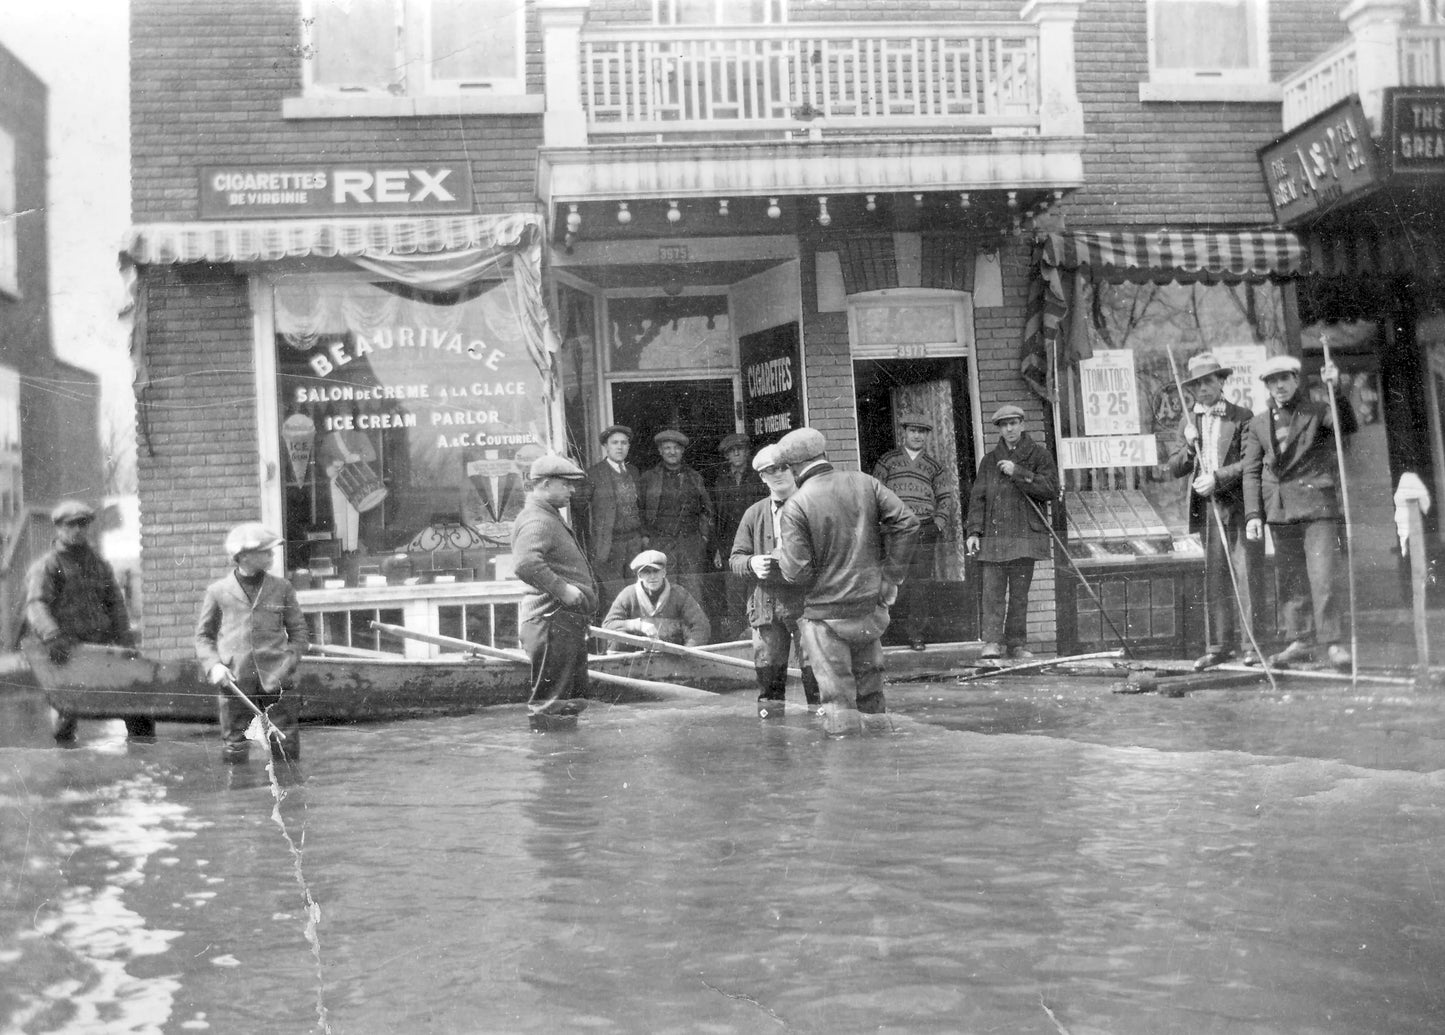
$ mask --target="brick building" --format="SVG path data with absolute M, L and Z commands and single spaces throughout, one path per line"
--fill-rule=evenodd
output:
M 1255 151 L 1280 133 L 1280 77 L 1346 34 L 1336 4 L 1320 0 L 1231 2 L 1219 47 L 1191 47 L 1199 5 L 1069 0 L 936 5 L 900 0 L 849 3 L 536 0 L 527 4 L 414 0 L 357 4 L 135 0 L 132 9 L 133 259 L 138 266 L 139 466 L 145 542 L 148 644 L 181 657 L 200 588 L 225 564 L 215 547 L 231 523 L 259 517 L 287 530 L 286 564 L 325 640 L 385 647 L 362 630 L 372 616 L 496 642 L 514 634 L 516 584 L 505 578 L 505 522 L 518 490 L 513 459 L 528 444 L 597 460 L 597 430 L 615 421 L 635 427 L 634 460 L 650 464 L 654 431 L 681 426 L 705 474 L 725 433 L 744 430 L 758 446 L 805 422 L 826 431 L 835 461 L 865 469 L 895 443 L 897 414 L 922 408 L 963 499 L 993 433 L 985 418 L 1002 401 L 1024 405 L 1032 433 L 1069 453 L 1068 494 L 1056 517 L 1133 637 L 1177 649 L 1201 635 L 1184 618 L 1197 556 L 1179 522 L 1179 486 L 1157 476 L 1173 425 L 1166 348 L 1239 347 L 1239 363 L 1299 346 L 1297 236 L 1277 231 Z M 1062 557 L 1034 583 L 1030 643 L 1045 650 L 1109 638 Z M 975 580 L 955 541 L 940 555 L 938 640 L 977 635 Z M 1130 394 L 1103 425 L 1092 419 L 1096 377 L 1128 348 Z M 1141 306 L 1167 307 L 1168 318 L 1129 321 Z

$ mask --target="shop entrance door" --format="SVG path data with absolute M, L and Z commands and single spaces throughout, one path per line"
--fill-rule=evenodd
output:
M 634 438 L 629 460 L 644 471 L 661 461 L 652 436 L 666 428 L 676 428 L 691 439 L 684 461 L 699 471 L 710 486 L 723 460 L 716 451 L 720 440 L 737 428 L 736 379 L 728 377 L 679 380 L 613 381 L 610 388 L 612 421 L 633 428 Z

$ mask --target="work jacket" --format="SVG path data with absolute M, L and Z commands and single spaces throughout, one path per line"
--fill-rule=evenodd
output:
M 573 531 L 556 508 L 534 491 L 528 495 L 527 500 L 513 524 L 512 552 L 516 577 L 531 589 L 522 600 L 521 620 L 525 622 L 543 622 L 560 608 L 587 615 L 595 615 L 599 594 L 590 567 Z M 564 594 L 569 584 L 581 590 L 584 598 L 581 604 L 570 606 L 564 603 Z
M 80 642 L 133 646 L 133 638 L 126 606 L 116 578 L 108 563 L 86 542 L 66 547 L 57 541 L 53 548 L 33 563 L 26 573 L 24 627 L 43 641 L 63 636 Z
M 795 621 L 803 612 L 803 589 L 788 583 L 776 567 L 767 579 L 758 579 L 750 564 L 752 556 L 775 554 L 776 544 L 773 529 L 771 496 L 753 503 L 743 515 L 733 540 L 728 563 L 731 571 L 750 580 L 751 589 L 747 605 L 747 612 L 750 625 L 756 627 L 778 622 Z
M 1246 518 L 1263 518 L 1271 523 L 1279 524 L 1338 518 L 1341 514 L 1338 496 L 1338 462 L 1330 406 L 1307 398 L 1303 385 L 1289 405 L 1278 407 L 1271 401 L 1269 409 L 1250 420 L 1244 443 L 1244 500 Z M 1342 435 L 1353 434 L 1359 427 L 1349 401 L 1336 396 Z M 1275 415 L 1288 426 L 1282 443 L 1277 446 L 1274 433 Z
M 232 571 L 206 588 L 195 631 L 195 652 L 204 672 L 221 662 L 242 681 L 254 671 L 264 691 L 273 693 L 289 686 L 309 643 L 309 631 L 293 586 L 286 580 L 266 573 L 252 601 Z

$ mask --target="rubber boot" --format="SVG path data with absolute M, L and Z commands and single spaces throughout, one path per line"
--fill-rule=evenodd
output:
M 757 711 L 759 719 L 783 719 L 785 712 L 785 701 L 781 699 L 759 698 L 757 702 Z
M 78 727 L 78 720 L 75 714 L 56 710 L 52 714 L 52 732 L 54 740 L 59 743 L 72 743 L 76 738 Z
M 151 716 L 135 715 L 129 715 L 124 718 L 128 738 L 132 740 L 154 740 L 156 728 L 155 720 Z

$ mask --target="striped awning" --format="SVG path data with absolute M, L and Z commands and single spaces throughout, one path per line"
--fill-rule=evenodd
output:
M 534 214 L 445 216 L 160 223 L 141 224 L 131 228 L 122 255 L 136 265 L 169 265 L 193 263 L 267 262 L 308 257 L 387 259 L 391 257 L 452 253 L 487 254 L 518 250 L 541 238 L 541 220 Z
M 1151 280 L 1200 277 L 1232 279 L 1247 279 L 1296 276 L 1306 271 L 1308 260 L 1305 244 L 1297 234 L 1283 230 L 1180 232 L 1162 230 L 1142 233 L 1114 232 L 1059 233 L 1046 235 L 1037 242 L 1038 261 L 1045 266 L 1068 269 L 1088 267 L 1095 277 L 1134 279 L 1141 273 Z

